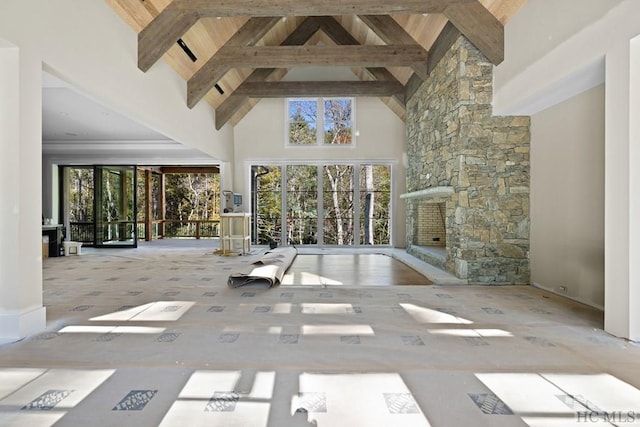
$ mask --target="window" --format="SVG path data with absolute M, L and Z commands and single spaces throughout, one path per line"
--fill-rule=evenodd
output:
M 265 244 L 274 241 L 282 245 L 391 245 L 391 164 L 350 162 L 346 163 L 334 163 L 314 162 L 305 164 L 251 165 L 252 185 L 253 241 L 258 244 Z
M 288 123 L 287 141 L 289 145 L 298 146 L 337 145 L 353 145 L 353 98 L 319 98 L 317 99 L 287 99 Z

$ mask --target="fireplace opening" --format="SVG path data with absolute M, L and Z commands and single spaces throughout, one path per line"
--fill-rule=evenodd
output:
M 413 244 L 417 246 L 441 248 L 446 247 L 446 202 L 435 203 L 429 202 L 420 202 L 417 207 L 417 217 L 414 223 L 415 228 L 413 234 Z

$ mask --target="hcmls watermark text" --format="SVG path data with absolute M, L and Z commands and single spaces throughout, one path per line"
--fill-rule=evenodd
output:
M 615 423 L 632 423 L 639 419 L 640 422 L 640 413 L 633 411 L 582 411 L 577 413 L 577 419 L 579 423 L 598 423 L 602 422 Z

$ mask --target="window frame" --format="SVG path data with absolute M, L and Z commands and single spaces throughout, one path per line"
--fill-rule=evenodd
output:
M 317 242 L 311 245 L 319 248 L 330 247 L 393 247 L 394 237 L 394 220 L 396 213 L 396 192 L 395 188 L 397 160 L 389 159 L 356 159 L 348 160 L 326 159 L 310 159 L 306 158 L 297 160 L 245 160 L 245 167 L 247 184 L 245 188 L 246 193 L 251 195 L 251 170 L 253 166 L 267 165 L 281 167 L 280 185 L 281 199 L 280 221 L 281 227 L 279 240 L 281 245 L 288 247 L 289 243 L 285 243 L 288 230 L 287 225 L 287 209 L 286 199 L 288 166 L 317 166 L 318 187 L 316 197 L 317 205 Z M 353 166 L 353 181 L 354 185 L 353 200 L 354 230 L 353 243 L 349 245 L 343 245 L 329 244 L 324 241 L 323 222 L 325 218 L 324 211 L 323 189 L 324 185 L 323 167 L 328 165 L 348 165 Z M 362 211 L 360 200 L 361 189 L 360 184 L 360 174 L 361 168 L 366 165 L 389 167 L 389 215 L 387 219 L 389 227 L 388 243 L 369 245 L 360 242 L 360 233 L 361 227 L 360 215 Z M 254 199 L 249 196 L 249 212 L 254 212 Z M 255 235 L 252 234 L 252 242 Z
M 292 97 L 284 99 L 284 107 L 285 111 L 284 118 L 285 123 L 284 130 L 284 142 L 285 148 L 304 148 L 333 147 L 352 148 L 356 148 L 356 138 L 357 134 L 356 127 L 356 98 L 352 97 Z M 351 105 L 351 118 L 350 122 L 351 130 L 351 142 L 347 144 L 328 144 L 324 142 L 325 134 L 324 126 L 325 124 L 325 110 L 324 105 L 326 100 L 348 100 Z M 315 144 L 297 144 L 290 141 L 290 127 L 291 123 L 289 113 L 290 101 L 316 101 L 316 140 Z

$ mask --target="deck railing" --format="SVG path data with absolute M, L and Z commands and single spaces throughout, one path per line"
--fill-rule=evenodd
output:
M 220 220 L 154 220 L 152 223 L 152 239 L 169 238 L 212 238 L 220 236 Z M 84 243 L 88 245 L 94 244 L 94 222 L 70 222 L 70 240 Z M 144 222 L 138 222 L 136 225 L 138 239 L 145 239 L 145 226 Z

